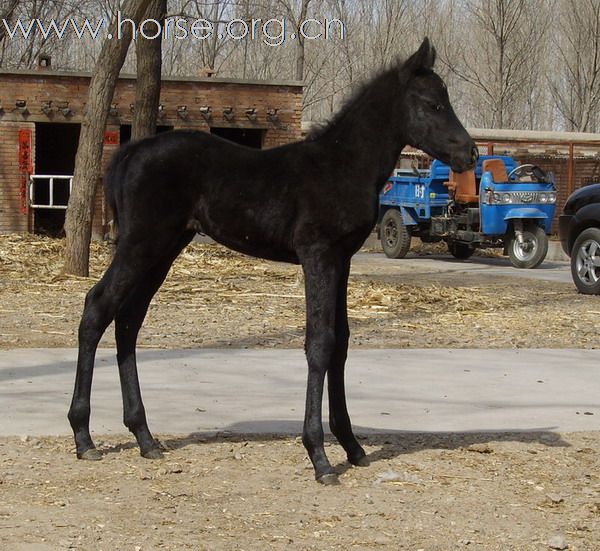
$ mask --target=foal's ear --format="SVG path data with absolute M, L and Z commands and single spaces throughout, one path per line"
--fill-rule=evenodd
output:
M 420 70 L 432 70 L 436 57 L 436 53 L 435 49 L 431 44 L 428 38 L 426 37 L 417 51 L 412 56 L 408 58 L 404 65 L 405 68 L 412 72 L 416 72 Z

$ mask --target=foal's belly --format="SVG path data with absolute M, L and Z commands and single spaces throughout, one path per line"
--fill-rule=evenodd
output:
M 235 251 L 251 256 L 268 260 L 284 262 L 295 264 L 300 264 L 299 259 L 295 252 L 290 249 L 284 248 L 279 245 L 266 243 L 263 242 L 259 243 L 230 238 L 223 236 L 210 234 L 207 234 L 217 242 Z
M 250 224 L 243 225 L 243 220 L 239 220 L 232 226 L 226 224 L 214 225 L 207 221 L 194 220 L 188 221 L 188 228 L 209 236 L 218 243 L 238 252 L 248 255 L 269 260 L 299 264 L 299 258 L 291 246 L 291 242 L 275 232 L 268 232 L 258 229 Z

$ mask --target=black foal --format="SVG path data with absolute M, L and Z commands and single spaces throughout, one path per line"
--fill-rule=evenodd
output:
M 118 362 L 123 397 L 125 425 L 134 433 L 144 457 L 157 458 L 162 454 L 148 427 L 138 381 L 135 350 L 137 337 L 151 300 L 165 278 L 172 263 L 197 232 L 205 233 L 224 245 L 247 254 L 268 259 L 301 264 L 305 275 L 306 315 L 306 351 L 308 374 L 303 440 L 315 470 L 316 479 L 326 484 L 338 481 L 323 447 L 322 403 L 325 375 L 328 379 L 330 428 L 354 465 L 368 465 L 365 453 L 353 434 L 345 399 L 344 370 L 349 338 L 346 298 L 351 258 L 371 232 L 378 215 L 378 195 L 404 147 L 410 144 L 449 164 L 458 173 L 473 167 L 477 154 L 476 146 L 453 112 L 444 82 L 432 71 L 436 53 L 426 38 L 415 55 L 377 75 L 352 98 L 330 123 L 299 142 L 268 150 L 250 149 L 202 132 L 174 131 L 123 146 L 114 157 L 106 177 L 106 194 L 118 224 L 119 236 L 114 258 L 108 270 L 87 296 L 79 331 L 79 352 L 74 393 L 69 415 L 79 458 L 100 459 L 89 432 L 90 396 L 95 353 L 102 334 L 114 318 Z

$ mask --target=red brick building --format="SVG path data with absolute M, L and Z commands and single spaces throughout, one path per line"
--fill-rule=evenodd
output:
M 33 231 L 58 235 L 62 229 L 75 157 L 90 78 L 89 74 L 46 71 L 0 71 L 0 233 Z M 159 112 L 159 131 L 182 128 L 204 130 L 252 147 L 267 148 L 301 139 L 302 84 L 296 81 L 280 82 L 254 81 L 213 78 L 167 78 L 163 79 Z M 136 78 L 123 75 L 118 82 L 104 139 L 104 164 L 118 146 L 130 138 Z M 98 192 L 94 217 L 94 237 L 105 235 L 108 220 L 102 193 Z

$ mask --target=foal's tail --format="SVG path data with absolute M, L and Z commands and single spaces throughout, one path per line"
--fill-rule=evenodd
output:
M 104 177 L 104 192 L 107 203 L 112 213 L 112 225 L 109 221 L 110 228 L 109 233 L 109 240 L 116 245 L 118 238 L 119 214 L 119 206 L 126 167 L 126 158 L 129 152 L 129 144 L 125 144 L 116 151 L 111 158 Z

